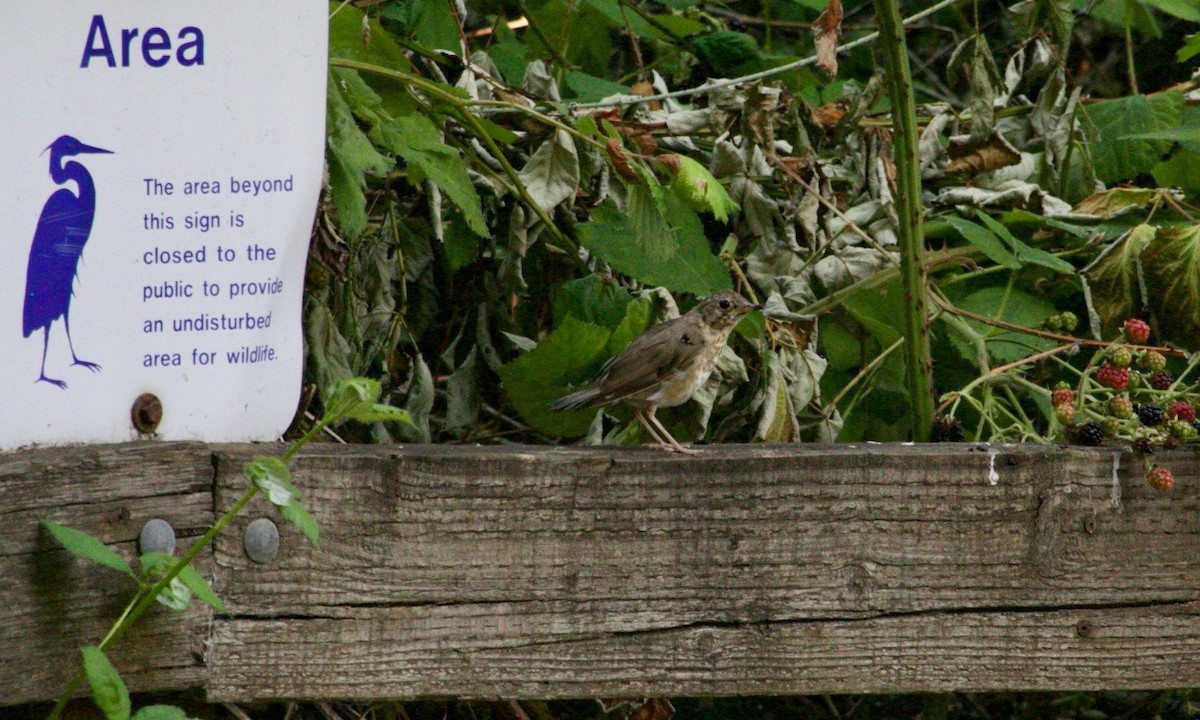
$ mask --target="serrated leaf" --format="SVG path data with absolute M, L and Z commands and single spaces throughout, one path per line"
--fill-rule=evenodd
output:
M 711 212 L 718 221 L 727 222 L 729 212 L 738 210 L 738 205 L 732 200 L 723 186 L 703 165 L 691 158 L 679 155 L 678 169 L 671 183 L 671 189 L 679 195 L 693 210 Z
M 554 315 L 556 323 L 560 323 L 568 314 L 579 320 L 599 325 L 611 329 L 621 323 L 626 313 L 626 307 L 632 298 L 628 291 L 615 282 L 594 273 L 584 277 L 565 282 L 559 287 L 554 300 Z
M 1066 274 L 1074 274 L 1075 270 L 1072 264 L 1039 248 L 1032 247 L 1023 241 L 1015 237 L 1003 224 L 981 211 L 977 210 L 976 214 L 984 224 L 997 236 L 1009 244 L 1018 259 L 1025 262 L 1046 267 L 1056 272 Z
M 226 607 L 205 579 L 190 564 L 182 568 L 177 577 L 196 597 L 219 613 L 227 612 Z
M 337 0 L 333 0 L 329 5 L 329 47 L 331 55 L 402 70 L 411 69 L 411 64 L 403 51 L 388 32 L 373 18 L 366 19 L 370 39 L 365 44 L 362 30 L 365 14 L 361 9 Z
M 1114 326 L 1132 315 L 1137 306 L 1139 293 L 1138 258 L 1156 235 L 1157 227 L 1143 222 L 1112 243 L 1085 271 L 1091 290 L 1093 304 L 1103 323 L 1108 326 Z
M 381 385 L 377 380 L 363 377 L 343 377 L 337 381 L 332 389 L 326 402 L 326 411 L 323 419 L 327 422 L 333 423 L 345 417 L 349 413 L 357 412 L 365 406 L 373 405 L 378 401 L 381 391 Z
M 1008 250 L 997 236 L 987 229 L 964 218 L 948 214 L 944 219 L 965 239 L 981 251 L 986 256 L 997 264 L 1010 269 L 1018 269 L 1022 263 Z
M 578 225 L 576 229 L 581 243 L 618 271 L 652 286 L 661 285 L 669 290 L 704 295 L 733 287 L 728 270 L 711 250 L 698 217 L 671 193 L 667 193 L 664 200 L 667 210 L 664 214 L 672 230 L 677 249 L 669 261 L 647 256 L 630 238 L 635 234 L 627 216 L 619 211 L 610 201 L 595 208 L 588 222 Z
M 304 533 L 314 547 L 319 545 L 319 526 L 315 520 L 300 503 L 294 499 L 289 504 L 283 507 L 281 512 L 283 517 Z
M 339 224 L 345 234 L 350 237 L 357 237 L 365 227 L 366 221 L 364 188 L 367 174 L 383 174 L 392 168 L 392 161 L 377 151 L 372 143 L 359 127 L 350 106 L 333 72 L 328 78 L 327 97 L 327 142 L 330 171 L 331 194 L 335 207 Z
M 1136 95 L 1083 106 L 1091 125 L 1090 129 L 1093 160 L 1097 176 L 1105 183 L 1113 183 L 1134 178 L 1140 174 L 1149 172 L 1170 148 L 1170 140 L 1132 139 L 1132 136 L 1178 127 L 1182 104 L 1182 94 L 1175 92 L 1168 92 L 1151 97 Z
M 81 649 L 86 676 L 92 692 L 94 702 L 108 720 L 128 720 L 130 716 L 131 706 L 128 690 L 122 679 L 105 655 L 98 647 L 88 646 Z
M 557 129 L 554 134 L 542 143 L 519 173 L 519 177 L 532 199 L 544 210 L 549 213 L 559 204 L 573 196 L 578 188 L 580 177 L 577 152 L 571 136 L 563 130 Z
M 98 539 L 82 531 L 65 526 L 49 520 L 43 520 L 42 524 L 63 547 L 77 556 L 134 577 L 133 571 L 128 562 Z
M 383 122 L 373 128 L 371 136 L 381 144 L 402 157 L 408 164 L 416 167 L 439 187 L 461 212 L 469 228 L 482 237 L 488 237 L 490 233 L 483 216 L 480 199 L 467 173 L 465 164 L 459 151 L 446 143 L 437 127 L 424 115 L 414 113 L 396 117 Z
M 692 45 L 700 58 L 712 68 L 728 77 L 743 74 L 743 71 L 755 71 L 763 69 L 762 54 L 754 37 L 742 32 L 722 30 L 692 39 Z
M 272 504 L 281 507 L 288 505 L 298 494 L 291 482 L 290 471 L 285 463 L 280 458 L 272 456 L 257 456 L 243 467 L 243 474 L 249 482 L 261 490 Z
M 1200 153 L 1188 151 L 1181 151 L 1176 153 L 1170 158 L 1156 166 L 1152 172 L 1156 182 L 1162 187 L 1175 187 L 1188 191 L 1194 191 L 1200 188 Z
M 567 437 L 576 437 L 586 434 L 596 410 L 584 410 L 557 412 L 550 409 L 551 402 L 591 379 L 605 357 L 606 346 L 610 333 L 605 328 L 578 320 L 568 315 L 557 328 L 531 351 L 520 356 L 500 369 L 499 375 L 513 405 L 530 425 L 541 432 Z
M 165 705 L 150 705 L 141 708 L 133 714 L 132 720 L 191 720 L 183 709 L 175 706 Z
M 389 405 L 378 403 L 362 403 L 353 407 L 345 416 L 348 419 L 367 424 L 378 422 L 400 422 L 416 428 L 410 413 L 406 410 Z
M 1162 227 L 1140 255 L 1148 287 L 1153 289 L 1148 298 L 1156 320 L 1156 331 L 1161 339 L 1192 349 L 1197 348 L 1197 338 L 1200 334 L 1200 225 L 1184 227 Z
M 1139 0 L 1148 6 L 1157 9 L 1162 12 L 1193 23 L 1200 22 L 1200 8 L 1194 0 Z

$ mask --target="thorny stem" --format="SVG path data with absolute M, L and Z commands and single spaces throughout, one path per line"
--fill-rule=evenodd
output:
M 898 235 L 901 257 L 900 273 L 904 296 L 904 349 L 909 401 L 912 417 L 912 439 L 923 443 L 930 439 L 933 422 L 932 361 L 929 342 L 924 238 L 922 226 L 921 186 L 917 125 L 910 67 L 904 29 L 896 0 L 875 0 L 876 17 L 880 28 L 880 46 L 886 69 L 892 109 L 896 191 L 895 196 Z

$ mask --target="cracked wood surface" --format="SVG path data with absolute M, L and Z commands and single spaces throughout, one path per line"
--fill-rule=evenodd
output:
M 418 446 L 313 448 L 299 458 L 294 478 L 321 529 L 321 548 L 314 549 L 291 527 L 282 527 L 282 552 L 271 564 L 255 565 L 242 552 L 240 534 L 251 518 L 276 515 L 263 500 L 218 542 L 214 555 L 216 587 L 231 613 L 214 621 L 207 660 L 210 698 L 239 701 L 276 698 L 533 697 L 1031 689 L 1161 688 L 1200 685 L 1200 498 L 1197 457 L 1191 452 L 1167 456 L 1179 482 L 1171 494 L 1146 489 L 1139 464 L 1121 460 L 1122 500 L 1112 503 L 1112 451 L 1040 446 L 801 446 L 705 447 L 698 459 L 640 450 Z M 244 485 L 238 469 L 258 448 L 217 446 L 217 510 L 231 506 Z
M 0 634 L 0 706 L 50 699 L 62 691 L 80 664 L 80 646 L 97 644 L 120 614 L 136 587 L 129 577 L 74 557 L 59 545 L 40 524 L 45 518 L 95 535 L 136 568 L 136 539 L 145 521 L 157 517 L 171 522 L 182 548 L 212 525 L 212 453 L 202 444 L 129 443 L 120 445 L 38 449 L 0 454 Z M 156 605 L 109 655 L 131 690 L 165 690 L 203 685 L 206 673 L 199 656 L 210 616 L 205 608 L 197 606 L 181 614 Z M 207 555 L 198 569 L 208 573 Z

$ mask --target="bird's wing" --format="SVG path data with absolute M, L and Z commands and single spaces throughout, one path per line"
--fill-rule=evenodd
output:
M 638 337 L 603 367 L 593 386 L 600 392 L 592 404 L 601 404 L 619 401 L 653 390 L 663 378 L 667 377 L 679 367 L 687 364 L 703 347 L 698 344 L 700 339 L 699 317 L 686 315 L 654 326 Z

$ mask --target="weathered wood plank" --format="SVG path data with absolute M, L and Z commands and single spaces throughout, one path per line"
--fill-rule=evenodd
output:
M 132 443 L 123 445 L 43 448 L 0 455 L 0 585 L 0 706 L 49 699 L 60 693 L 79 664 L 79 646 L 97 644 L 134 590 L 133 582 L 114 571 L 79 560 L 62 549 L 39 524 L 47 518 L 95 535 L 132 563 L 136 552 L 136 538 L 146 520 L 159 516 L 172 524 L 181 544 L 200 535 L 212 522 L 212 458 L 206 446 L 199 444 Z M 199 657 L 210 614 L 200 606 L 181 614 L 156 606 L 109 655 L 132 690 L 154 690 L 202 686 L 206 672 Z M 207 572 L 207 555 L 201 569 Z
M 433 447 L 316 449 L 302 458 L 294 475 L 322 529 L 321 549 L 313 550 L 291 528 L 283 528 L 284 551 L 271 565 L 253 565 L 241 553 L 240 533 L 252 512 L 215 548 L 215 581 L 232 614 L 214 622 L 209 684 L 213 698 L 479 696 L 571 697 L 604 694 L 730 694 L 1022 688 L 1158 687 L 1200 684 L 1196 599 L 1200 598 L 1200 499 L 1196 455 L 1180 452 L 1170 458 L 1180 483 L 1170 495 L 1146 489 L 1126 457 L 1121 503 L 1112 504 L 1111 452 L 1037 447 L 940 446 L 709 447 L 700 460 L 639 451 Z M 217 508 L 229 507 L 244 486 L 237 469 L 249 456 L 244 448 L 218 448 Z M 1093 622 L 1093 634 L 1081 638 L 1074 627 L 1081 618 Z

